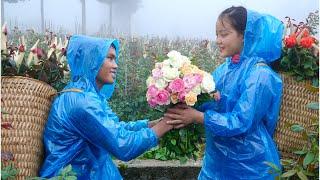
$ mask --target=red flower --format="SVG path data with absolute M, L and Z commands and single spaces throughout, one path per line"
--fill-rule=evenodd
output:
M 237 64 L 235 63 L 239 63 L 240 59 L 240 54 L 235 54 L 234 57 L 233 55 L 231 59 L 232 63 Z
M 314 39 L 311 37 L 303 37 L 302 39 L 301 37 L 300 45 L 305 48 L 311 48 L 313 43 L 314 43 Z
M 18 49 L 19 49 L 19 52 L 25 52 L 25 49 L 24 45 L 20 45 Z
M 291 35 L 288 37 L 286 37 L 284 41 L 285 41 L 285 45 L 287 48 L 291 48 L 295 46 L 297 41 L 296 38 L 296 36 L 295 35 Z

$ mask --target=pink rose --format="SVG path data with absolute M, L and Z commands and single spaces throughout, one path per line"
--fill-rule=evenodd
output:
M 158 91 L 158 93 L 156 97 L 155 98 L 155 99 L 157 103 L 157 104 L 162 105 L 168 105 L 170 102 L 170 96 L 169 92 L 163 89 L 163 90 Z
M 147 97 L 151 98 L 150 97 L 152 98 L 157 96 L 158 92 L 158 88 L 156 87 L 154 86 L 156 85 L 152 85 L 148 87 L 147 93 Z
M 185 101 L 185 97 L 186 93 L 187 92 L 183 91 L 178 94 L 178 98 L 180 102 L 184 102 Z
M 195 79 L 196 79 L 196 81 L 199 85 L 201 83 L 203 78 L 202 75 L 198 74 L 193 74 Z
M 202 79 L 202 76 L 198 74 L 190 74 L 185 76 L 184 75 L 183 79 L 185 86 L 186 89 L 190 90 L 197 85 L 201 83 Z
M 179 92 L 183 91 L 185 87 L 184 86 L 184 81 L 182 79 L 178 78 L 174 80 L 169 84 L 169 85 L 168 87 L 171 92 Z
M 151 105 L 149 106 L 153 108 L 157 106 L 157 103 L 155 99 L 154 98 L 150 98 L 149 100 L 148 98 L 148 104 Z

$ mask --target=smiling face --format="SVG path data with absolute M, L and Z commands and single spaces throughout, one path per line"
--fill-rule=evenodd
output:
M 101 89 L 104 84 L 111 84 L 115 81 L 117 69 L 116 58 L 116 52 L 114 47 L 110 47 L 108 53 L 107 57 L 105 58 L 104 62 L 100 68 L 100 69 L 96 78 L 96 83 L 98 88 Z
M 217 35 L 216 43 L 220 50 L 220 56 L 224 58 L 232 56 L 240 53 L 243 47 L 243 35 L 238 32 L 231 24 L 228 18 L 219 18 L 216 24 L 216 37 Z

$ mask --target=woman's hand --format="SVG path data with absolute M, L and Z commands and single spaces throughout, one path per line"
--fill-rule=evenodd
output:
M 167 121 L 168 124 L 173 125 L 176 129 L 184 127 L 192 123 L 198 123 L 203 124 L 204 115 L 203 113 L 184 104 L 178 104 L 173 108 L 169 108 L 165 114 L 164 116 L 170 119 L 172 119 Z
M 160 119 L 152 128 L 156 134 L 157 134 L 158 138 L 162 137 L 164 134 L 172 129 L 173 129 L 173 125 L 168 124 L 167 122 L 171 120 L 172 119 L 170 119 L 166 117 L 162 117 L 164 118 L 160 118 Z
M 161 118 L 154 120 L 148 122 L 148 127 L 151 128 L 155 125 L 164 118 L 162 116 Z

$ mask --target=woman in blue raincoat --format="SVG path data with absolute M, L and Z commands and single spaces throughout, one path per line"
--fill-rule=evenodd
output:
M 117 67 L 116 61 L 119 54 L 119 44 L 118 40 L 111 40 L 82 36 L 72 36 L 69 43 L 67 51 L 67 58 L 71 71 L 71 81 L 65 88 L 63 93 L 55 99 L 52 105 L 44 133 L 45 158 L 40 173 L 40 177 L 51 177 L 57 175 L 61 169 L 70 164 L 76 173 L 78 179 L 107 179 L 114 180 L 122 178 L 117 168 L 112 161 L 111 155 L 121 160 L 128 161 L 140 155 L 149 149 L 157 145 L 159 138 L 173 127 L 166 124 L 165 120 L 161 121 L 150 128 L 148 128 L 149 123 L 145 120 L 127 123 L 119 121 L 118 117 L 112 111 L 107 103 L 108 98 L 112 95 L 114 87 Z
M 178 128 L 183 127 L 193 122 L 203 124 L 206 132 L 206 147 L 203 162 L 203 166 L 199 175 L 198 179 L 274 179 L 274 175 L 269 174 L 270 167 L 264 163 L 268 161 L 280 166 L 277 148 L 272 138 L 277 123 L 279 112 L 282 93 L 282 83 L 281 79 L 268 65 L 279 58 L 281 54 L 283 25 L 280 21 L 271 16 L 247 10 L 243 7 L 232 7 L 223 11 L 220 15 L 216 24 L 216 31 L 217 37 L 216 42 L 222 57 L 226 57 L 226 61 L 215 70 L 212 74 L 216 84 L 216 88 L 220 94 L 220 100 L 208 102 L 204 104 L 197 110 L 185 105 L 180 105 L 167 111 L 164 117 L 169 117 L 176 120 L 167 122 Z

